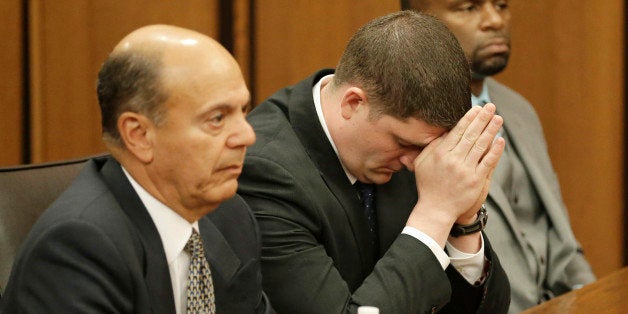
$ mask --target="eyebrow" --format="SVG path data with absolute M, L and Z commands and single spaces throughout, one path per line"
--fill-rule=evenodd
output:
M 223 110 L 230 111 L 237 110 L 237 108 L 240 108 L 240 110 L 244 111 L 252 109 L 251 104 L 251 97 L 249 96 L 244 104 L 240 106 L 230 104 L 226 103 L 220 103 L 209 105 L 203 109 L 203 114 L 209 113 L 209 112 L 217 110 Z

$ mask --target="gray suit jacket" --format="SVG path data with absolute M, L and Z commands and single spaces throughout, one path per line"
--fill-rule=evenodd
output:
M 89 162 L 73 183 L 42 215 L 33 227 L 19 253 L 0 304 L 0 313 L 173 313 L 175 309 L 169 270 L 160 236 L 150 216 L 116 161 L 111 158 L 100 158 Z M 200 233 L 206 246 L 206 255 L 210 264 L 215 290 L 216 306 L 218 313 L 261 313 L 272 311 L 262 291 L 259 259 L 260 245 L 256 223 L 247 205 L 237 196 L 225 202 L 211 214 L 199 220 Z
M 433 253 L 424 244 L 408 235 L 400 234 L 418 198 L 413 174 L 407 171 L 396 173 L 389 183 L 377 187 L 376 203 L 378 222 L 379 250 L 369 243 L 367 224 L 356 191 L 346 176 L 340 163 L 318 120 L 312 97 L 312 87 L 323 76 L 334 72 L 325 69 L 292 87 L 281 90 L 254 109 L 248 118 L 257 134 L 257 142 L 248 149 L 243 173 L 239 181 L 239 192 L 251 207 L 260 225 L 263 240 L 262 257 L 263 286 L 277 311 L 283 313 L 334 313 L 355 312 L 358 305 L 371 305 L 379 307 L 382 313 L 422 313 L 443 308 L 444 312 L 460 313 L 469 312 L 500 313 L 507 309 L 509 301 L 509 286 L 498 259 L 486 240 L 486 257 L 490 262 L 489 277 L 483 286 L 473 288 L 451 266 L 444 272 Z
M 528 260 L 524 255 L 526 243 L 523 238 L 521 228 L 515 217 L 513 210 L 499 184 L 493 180 L 490 190 L 487 205 L 490 216 L 486 230 L 510 280 L 512 292 L 511 311 L 515 313 L 537 304 L 539 290 L 555 295 L 569 291 L 575 285 L 588 283 L 596 279 L 584 257 L 571 229 L 567 211 L 561 196 L 559 183 L 549 157 L 542 127 L 534 109 L 521 95 L 492 79 L 487 78 L 490 99 L 496 104 L 498 113 L 504 118 L 504 126 L 509 137 L 509 142 L 517 151 L 538 193 L 541 203 L 546 211 L 551 222 L 548 243 L 549 251 L 546 259 L 548 272 L 544 287 L 538 287 L 536 279 L 532 277 Z

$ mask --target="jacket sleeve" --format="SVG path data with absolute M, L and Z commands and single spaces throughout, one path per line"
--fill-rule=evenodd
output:
M 578 242 L 579 247 L 577 253 L 568 265 L 565 271 L 566 276 L 568 280 L 567 284 L 570 290 L 590 283 L 596 280 L 596 278 L 592 270 L 590 265 L 586 259 L 582 250 Z

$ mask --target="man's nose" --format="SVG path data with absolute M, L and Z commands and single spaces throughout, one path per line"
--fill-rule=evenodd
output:
M 420 151 L 415 149 L 411 150 L 408 150 L 401 155 L 403 156 L 400 156 L 399 160 L 408 170 L 413 171 L 414 171 L 414 161 L 420 153 Z
M 234 135 L 230 136 L 227 142 L 227 145 L 232 148 L 243 146 L 247 147 L 252 145 L 256 141 L 256 136 L 252 127 L 245 118 L 243 114 L 241 117 L 238 117 L 238 123 L 235 130 Z
M 482 29 L 501 29 L 505 26 L 504 11 L 496 7 L 489 0 L 482 6 L 481 15 L 482 20 L 481 25 Z

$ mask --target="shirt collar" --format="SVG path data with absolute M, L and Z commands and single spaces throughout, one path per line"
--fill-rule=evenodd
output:
M 331 74 L 323 77 L 315 84 L 312 90 L 313 98 L 317 115 L 320 123 L 326 135 L 334 150 L 349 181 L 353 184 L 357 181 L 356 177 L 349 173 L 339 156 L 337 148 L 331 136 L 328 128 L 326 124 L 322 110 L 321 95 L 321 89 L 322 81 L 328 78 L 331 79 L 335 74 Z
M 198 220 L 191 224 L 181 216 L 147 192 L 140 184 L 136 182 L 123 166 L 122 168 L 124 173 L 129 180 L 132 186 L 149 213 L 159 233 L 169 266 L 184 249 L 192 233 L 192 228 L 199 232 Z
M 483 81 L 482 90 L 480 94 L 481 95 L 476 96 L 473 94 L 471 94 L 471 101 L 472 105 L 477 106 L 482 106 L 483 104 L 492 102 L 489 95 L 488 91 L 488 87 L 485 79 L 484 81 Z

